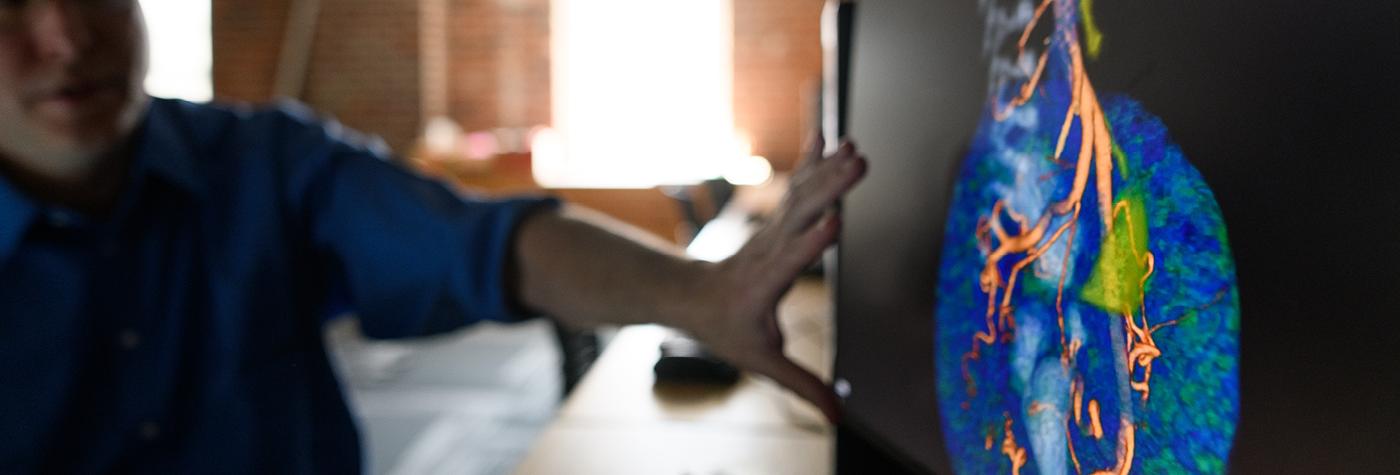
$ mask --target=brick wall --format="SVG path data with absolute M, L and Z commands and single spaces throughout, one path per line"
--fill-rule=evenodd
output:
M 290 0 L 212 0 L 213 79 L 216 97 L 225 100 L 256 102 L 266 101 L 273 94 L 273 82 L 282 40 L 284 27 Z
M 801 157 L 804 143 L 810 133 L 819 127 L 816 105 L 819 97 L 822 66 L 822 54 L 820 42 L 820 18 L 824 0 L 734 0 L 734 93 L 736 126 L 748 132 L 752 138 L 755 154 L 768 158 L 777 170 L 790 170 Z
M 355 128 L 381 135 L 398 150 L 406 151 L 426 117 L 446 113 L 467 130 L 531 126 L 550 122 L 549 0 L 322 0 L 303 100 L 322 111 L 335 116 Z M 813 110 L 820 74 L 819 18 L 823 0 L 734 0 L 735 124 L 752 136 L 756 153 L 770 158 L 778 169 L 787 169 L 798 159 L 806 131 L 815 127 Z M 222 99 L 259 102 L 271 99 L 286 18 L 293 0 L 214 0 L 214 91 Z
M 551 119 L 550 44 L 550 0 L 451 0 L 449 99 L 449 115 L 467 130 L 482 130 L 500 127 L 527 127 L 549 123 Z
M 316 109 L 362 131 L 380 135 L 398 152 L 407 154 L 427 118 L 446 113 L 468 131 L 549 124 L 551 116 L 549 0 L 322 0 L 301 99 Z M 734 92 L 736 125 L 751 136 L 755 153 L 769 158 L 778 170 L 790 169 L 800 156 L 806 131 L 816 129 L 814 108 L 821 71 L 819 20 L 823 0 L 734 0 Z M 213 0 L 214 84 L 217 99 L 256 102 L 271 100 L 287 19 L 294 0 Z M 655 190 L 601 191 L 573 190 L 567 197 L 671 239 L 680 220 L 674 204 Z M 529 182 L 528 172 L 524 175 L 506 182 Z
M 446 88 L 434 85 L 445 81 L 445 24 L 430 21 L 442 17 L 444 0 L 321 0 L 303 88 L 296 95 L 319 111 L 337 118 L 348 126 L 383 137 L 395 150 L 408 151 L 428 115 L 445 110 Z M 292 0 L 214 0 L 214 83 L 216 97 L 222 100 L 263 102 L 273 98 L 278 65 Z
M 419 32 L 419 0 L 323 0 L 306 86 L 305 100 L 318 109 L 332 114 L 350 127 L 380 135 L 395 149 L 402 152 L 409 149 L 423 122 L 422 98 L 423 56 Z

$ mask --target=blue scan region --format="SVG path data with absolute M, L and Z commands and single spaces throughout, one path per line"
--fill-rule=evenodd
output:
M 937 292 L 935 355 L 938 404 L 948 453 L 958 473 L 1090 473 L 1101 471 L 1224 473 L 1238 418 L 1238 291 L 1223 218 L 1208 186 L 1171 139 L 1164 124 L 1128 96 L 1108 94 L 1092 99 L 1112 144 L 1095 150 L 1086 174 L 1079 161 L 1082 133 L 1095 133 L 1094 114 L 1076 116 L 1067 130 L 1062 128 L 1070 107 L 1080 107 L 1093 91 L 1072 94 L 1077 74 L 1084 75 L 1074 33 L 1053 36 L 1035 93 L 1003 114 L 998 108 L 1016 99 L 1020 84 L 997 85 L 960 171 L 946 225 Z M 1002 252 L 1020 237 L 1032 246 L 1019 252 Z M 1075 213 L 1062 205 L 1079 195 Z M 1071 11 L 1060 23 L 1074 24 Z

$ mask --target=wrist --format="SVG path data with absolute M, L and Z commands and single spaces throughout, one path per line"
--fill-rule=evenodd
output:
M 727 292 L 727 282 L 724 264 L 698 260 L 688 260 L 681 263 L 681 277 L 672 281 L 677 283 L 676 293 L 662 304 L 674 306 L 665 312 L 669 318 L 660 323 L 676 328 L 702 340 L 706 338 L 708 333 L 715 329 L 715 318 L 723 311 Z

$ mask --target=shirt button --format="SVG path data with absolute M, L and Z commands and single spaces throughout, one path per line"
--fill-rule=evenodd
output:
M 139 347 L 142 342 L 142 338 L 140 334 L 133 330 L 122 330 L 118 336 L 118 342 L 121 347 L 126 350 L 133 350 Z
M 161 431 L 160 427 L 156 422 L 148 421 L 141 424 L 139 428 L 139 436 L 144 440 L 150 441 L 159 437 Z

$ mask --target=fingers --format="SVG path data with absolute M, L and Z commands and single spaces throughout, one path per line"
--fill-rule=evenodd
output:
M 806 230 L 828 208 L 863 177 L 867 168 L 867 163 L 864 157 L 858 154 L 849 142 L 841 147 L 838 152 L 817 165 L 805 176 L 797 178 L 789 192 L 784 228 L 788 233 L 798 233 Z
M 836 238 L 840 231 L 841 219 L 838 213 L 832 209 L 827 209 L 816 225 L 811 226 L 793 241 L 789 250 L 784 253 L 778 269 L 772 274 L 788 283 L 791 280 L 818 257 Z
M 839 424 L 841 417 L 841 413 L 837 396 L 832 389 L 814 374 L 808 371 L 779 353 L 754 370 L 767 376 L 817 407 L 832 424 Z
M 798 170 L 803 170 L 811 168 L 822 161 L 822 157 L 825 147 L 825 142 L 824 138 L 820 132 L 814 134 L 808 141 L 806 148 L 806 153 L 798 167 Z
M 803 176 L 809 173 L 820 164 L 854 154 L 857 149 L 853 141 L 843 139 L 831 156 L 824 158 L 826 143 L 824 137 L 818 133 L 809 140 L 803 157 L 795 170 L 795 176 Z

